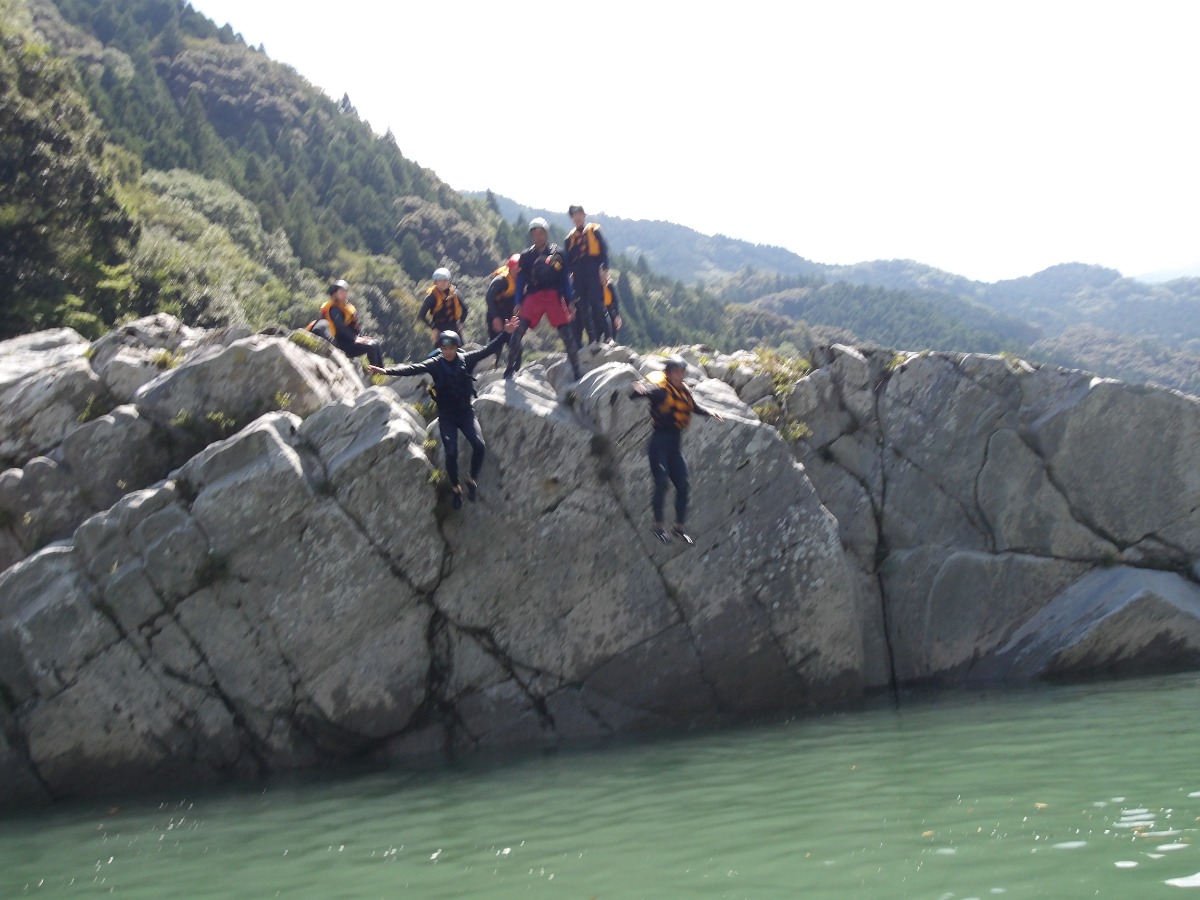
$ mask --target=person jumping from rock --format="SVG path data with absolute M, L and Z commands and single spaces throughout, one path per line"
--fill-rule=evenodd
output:
M 647 448 L 653 483 L 652 509 L 654 517 L 653 534 L 666 544 L 674 535 L 690 546 L 694 542 L 685 529 L 689 495 L 689 471 L 681 450 L 682 432 L 688 427 L 693 414 L 721 420 L 722 416 L 699 405 L 684 381 L 687 364 L 680 356 L 672 356 L 667 359 L 662 371 L 649 373 L 645 381 L 634 382 L 628 395 L 632 398 L 642 396 L 649 400 L 653 430 Z M 664 527 L 664 507 L 668 481 L 675 486 L 675 522 L 670 534 Z
M 369 367 L 370 373 L 402 377 L 429 374 L 433 380 L 434 396 L 438 411 L 439 431 L 445 454 L 445 467 L 453 493 L 453 509 L 460 509 L 463 503 L 458 466 L 458 431 L 462 432 L 472 447 L 470 474 L 466 481 L 468 499 L 475 501 L 477 489 L 476 479 L 484 460 L 485 446 L 473 405 L 475 391 L 473 371 L 478 363 L 499 350 L 506 336 L 518 327 L 515 316 L 504 326 L 504 330 L 483 348 L 460 354 L 463 339 L 453 330 L 444 330 L 438 337 L 439 356 L 418 362 L 390 368 Z
M 519 326 L 510 339 L 508 362 L 504 375 L 505 379 L 511 379 L 520 367 L 522 338 L 529 328 L 536 328 L 544 314 L 548 317 L 551 325 L 557 329 L 563 341 L 574 379 L 579 380 L 581 376 L 575 341 L 570 326 L 575 310 L 575 300 L 563 253 L 557 245 L 548 241 L 548 226 L 545 218 L 537 217 L 531 221 L 529 231 L 533 244 L 520 255 L 516 281 L 514 311 L 519 320 Z

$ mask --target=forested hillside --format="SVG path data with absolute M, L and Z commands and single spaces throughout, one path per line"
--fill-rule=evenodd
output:
M 67 323 L 93 335 L 120 318 L 164 309 L 197 324 L 300 325 L 313 315 L 329 277 L 349 279 L 367 328 L 381 334 L 393 359 L 424 352 L 424 337 L 414 326 L 419 301 L 433 267 L 446 264 L 477 311 L 491 270 L 527 242 L 523 223 L 509 224 L 489 203 L 460 195 L 403 155 L 394 134 L 375 135 L 346 96 L 334 103 L 295 72 L 248 45 L 228 26 L 220 28 L 178 0 L 0 0 L 4 6 L 5 138 L 2 161 L 18 190 L 4 198 L 5 273 L 27 296 L 18 316 L 3 322 L 4 335 Z M 632 265 L 619 282 L 628 342 L 728 340 L 730 346 L 744 345 L 715 296 Z M 54 141 L 59 161 L 33 173 L 23 168 L 33 146 Z M 807 332 L 793 322 L 792 338 L 807 340 Z M 42 204 L 56 210 L 53 219 L 42 216 Z M 472 327 L 481 331 L 482 314 L 476 311 Z
M 403 136 L 374 133 L 346 96 L 335 102 L 291 69 L 194 11 L 184 0 L 0 0 L 0 274 L 20 302 L 0 324 L 0 337 L 65 323 L 91 336 L 123 318 L 165 309 L 194 324 L 301 325 L 314 314 L 329 278 L 349 279 L 367 328 L 379 334 L 396 360 L 425 351 L 425 336 L 414 324 L 431 269 L 446 264 L 477 311 L 490 271 L 526 242 L 527 210 L 500 196 L 462 196 L 402 154 Z M 855 340 L 920 349 L 1004 350 L 1195 390 L 1200 348 L 1200 279 L 1149 286 L 1096 267 L 1060 266 L 1024 279 L 985 285 L 904 260 L 829 267 L 785 251 L 663 223 L 601 217 L 612 246 L 627 343 L 710 343 L 730 350 L 764 344 L 798 352 L 824 340 Z M 556 239 L 570 227 L 564 211 L 547 212 Z M 469 337 L 482 332 L 482 314 L 468 321 Z

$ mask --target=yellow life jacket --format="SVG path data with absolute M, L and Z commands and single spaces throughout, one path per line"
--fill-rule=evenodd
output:
M 581 241 L 586 241 L 586 252 L 581 254 L 590 257 L 599 257 L 601 253 L 600 240 L 598 234 L 599 227 L 597 223 L 588 222 L 581 229 L 575 228 L 567 235 L 568 255 L 572 258 L 576 257 L 576 245 Z
M 606 308 L 612 307 L 614 300 L 614 289 L 611 282 L 606 282 L 604 289 L 604 304 Z
M 463 309 L 461 301 L 454 285 L 450 285 L 446 293 L 441 292 L 436 285 L 431 287 L 427 295 L 435 298 L 430 314 L 431 319 L 436 323 L 458 323 L 463 318 Z
M 320 310 L 320 316 L 326 320 L 328 324 L 331 338 L 337 337 L 337 326 L 330 315 L 330 311 L 333 307 L 337 307 L 341 310 L 345 323 L 353 330 L 357 330 L 358 320 L 355 307 L 348 302 L 340 302 L 331 296 L 322 306 Z
M 493 280 L 497 277 L 504 276 L 506 280 L 506 288 L 498 295 L 496 299 L 509 299 L 515 295 L 516 277 L 516 273 L 505 264 L 497 268 L 493 273 Z
M 669 382 L 665 372 L 657 371 L 649 374 L 646 379 L 656 387 L 666 390 L 666 395 L 661 402 L 651 403 L 651 416 L 655 429 L 670 429 L 682 431 L 688 427 L 695 405 L 694 399 L 686 384 L 676 387 Z

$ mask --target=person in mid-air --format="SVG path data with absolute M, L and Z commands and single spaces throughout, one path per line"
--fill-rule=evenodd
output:
M 721 415 L 698 405 L 684 381 L 687 365 L 680 356 L 672 356 L 666 360 L 663 370 L 650 373 L 644 381 L 633 382 L 629 397 L 646 397 L 649 401 L 653 430 L 647 446 L 648 457 L 653 481 L 652 510 L 654 518 L 653 533 L 661 542 L 670 542 L 672 535 L 690 546 L 693 542 L 685 527 L 689 496 L 689 471 L 681 449 L 682 432 L 689 426 L 693 414 L 721 420 Z M 664 523 L 664 508 L 668 481 L 675 486 L 675 522 L 669 534 Z
M 458 454 L 458 432 L 462 432 L 472 447 L 470 473 L 466 481 L 467 497 L 474 502 L 477 494 L 477 477 L 484 460 L 485 446 L 473 405 L 475 390 L 473 371 L 479 362 L 498 350 L 507 334 L 516 329 L 518 321 L 514 318 L 504 325 L 504 330 L 485 346 L 467 353 L 460 353 L 463 338 L 456 332 L 447 329 L 439 335 L 437 356 L 417 362 L 389 368 L 369 367 L 371 374 L 398 376 L 428 375 L 432 377 L 434 397 L 438 411 L 439 429 L 445 455 L 445 468 L 453 493 L 453 508 L 462 508 L 462 487 L 459 483 Z
M 351 358 L 366 355 L 370 366 L 383 366 L 382 348 L 375 339 L 359 336 L 360 326 L 356 308 L 348 302 L 349 287 L 346 281 L 339 279 L 331 282 L 327 290 L 328 300 L 321 306 L 318 318 L 306 325 L 307 330 L 337 346 L 345 355 Z

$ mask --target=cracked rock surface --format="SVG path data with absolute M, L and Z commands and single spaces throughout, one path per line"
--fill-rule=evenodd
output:
M 811 432 L 791 444 L 825 504 L 838 519 L 848 548 L 883 613 L 883 635 L 895 684 L 1059 677 L 1188 669 L 1200 664 L 1195 617 L 1200 594 L 1195 568 L 1200 548 L 1200 405 L 1192 396 L 999 357 L 940 353 L 900 354 L 834 345 L 816 355 L 817 368 L 790 390 L 786 412 Z
M 482 372 L 476 408 L 488 449 L 477 501 L 452 511 L 436 433 L 406 401 L 423 396 L 415 378 L 366 389 L 340 353 L 311 353 L 278 336 L 194 330 L 155 316 L 87 345 L 61 331 L 0 344 L 0 397 L 45 398 L 45 410 L 1 411 L 10 468 L 0 480 L 0 715 L 0 805 L 254 775 L 353 759 L 402 760 L 429 753 L 727 722 L 758 715 L 843 705 L 872 690 L 922 682 L 992 681 L 1162 670 L 1200 664 L 1199 479 L 1194 469 L 1200 426 L 1196 399 L 998 358 L 829 348 L 815 354 L 813 371 L 789 385 L 753 354 L 683 348 L 696 396 L 727 419 L 696 419 L 683 440 L 692 476 L 691 548 L 650 535 L 647 401 L 627 398 L 630 382 L 658 363 L 624 348 L 582 354 L 584 379 L 568 383 L 563 361 L 552 354 L 507 382 Z M 86 366 L 104 394 L 54 388 L 57 376 Z M 196 426 L 215 413 L 237 423 L 229 435 Z M 778 429 L 759 421 L 749 403 L 783 410 Z M 81 405 L 101 402 L 105 413 L 80 423 Z M 35 541 L 26 514 L 45 526 Z

